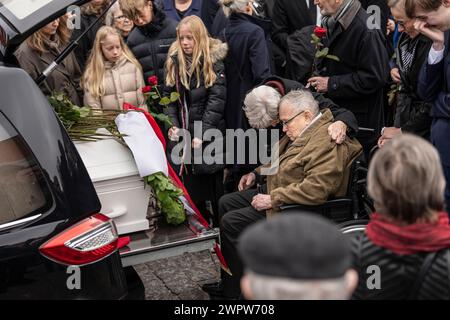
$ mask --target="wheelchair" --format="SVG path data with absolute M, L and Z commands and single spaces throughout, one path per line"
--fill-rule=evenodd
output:
M 371 214 L 374 210 L 373 202 L 367 194 L 367 166 L 362 156 L 354 160 L 350 168 L 350 172 L 347 190 L 347 194 L 343 197 L 330 199 L 323 204 L 315 206 L 303 205 L 298 204 L 281 206 L 282 212 L 294 212 L 302 211 L 316 213 L 321 215 L 335 222 L 344 234 L 351 235 L 357 232 L 363 232 L 369 220 Z

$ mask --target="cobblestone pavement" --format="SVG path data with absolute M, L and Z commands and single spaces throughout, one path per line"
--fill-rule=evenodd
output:
M 134 266 L 145 286 L 145 295 L 147 300 L 204 300 L 208 299 L 208 295 L 201 290 L 201 285 L 205 283 L 216 281 L 219 279 L 220 271 L 220 265 L 215 255 L 208 250 L 192 253 L 186 253 L 182 255 L 150 262 Z

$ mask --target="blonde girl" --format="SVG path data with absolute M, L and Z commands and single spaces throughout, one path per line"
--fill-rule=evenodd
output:
M 114 27 L 104 26 L 99 29 L 95 39 L 92 51 L 89 57 L 82 81 L 82 85 L 84 90 L 84 103 L 94 109 L 122 109 L 125 102 L 138 107 L 142 107 L 146 109 L 142 88 L 145 86 L 140 65 L 134 56 L 124 42 L 122 37 Z
M 181 20 L 177 28 L 177 38 L 170 48 L 168 57 L 166 61 L 166 76 L 165 81 L 167 93 L 177 90 L 180 94 L 179 101 L 169 106 L 165 111 L 172 119 L 174 126 L 169 129 L 168 135 L 171 140 L 176 140 L 180 128 L 189 130 L 192 139 L 184 151 L 185 155 L 196 148 L 204 148 L 206 143 L 202 141 L 203 133 L 209 129 L 218 129 L 224 131 L 225 127 L 224 116 L 226 93 L 226 85 L 223 61 L 227 52 L 227 45 L 218 40 L 209 37 L 207 30 L 199 17 L 195 16 L 189 16 Z M 199 163 L 187 164 L 185 170 L 180 172 L 185 185 L 194 201 L 200 210 L 205 209 L 205 201 L 211 201 L 214 210 L 217 205 L 217 200 L 223 192 L 222 181 L 223 165 L 215 162 L 208 164 L 202 161 Z M 202 131 L 194 130 L 194 122 L 202 124 Z

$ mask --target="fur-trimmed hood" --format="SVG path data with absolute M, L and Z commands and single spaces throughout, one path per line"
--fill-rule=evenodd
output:
M 210 51 L 212 59 L 212 62 L 215 63 L 219 61 L 224 60 L 228 52 L 228 44 L 219 40 L 214 38 L 210 38 Z

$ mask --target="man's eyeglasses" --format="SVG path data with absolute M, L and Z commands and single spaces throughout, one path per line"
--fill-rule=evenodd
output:
M 301 114 L 305 112 L 305 111 L 305 110 L 298 113 L 289 119 L 285 121 L 281 121 L 280 119 L 280 123 L 281 123 L 283 127 L 288 125 L 292 120 Z

